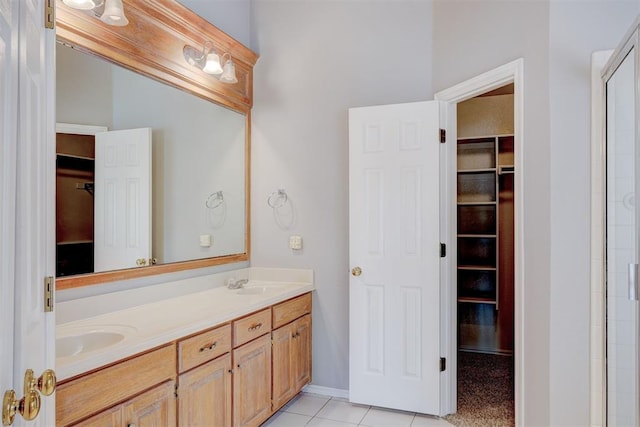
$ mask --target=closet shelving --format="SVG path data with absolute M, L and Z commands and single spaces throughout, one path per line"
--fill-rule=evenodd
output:
M 56 140 L 56 264 L 56 277 L 93 272 L 93 190 L 95 163 L 94 137 L 90 135 L 81 135 L 61 133 L 57 133 Z
M 501 321 L 500 310 L 502 286 L 511 281 L 511 289 L 507 291 L 512 293 L 512 268 L 503 279 L 505 260 L 501 258 L 501 247 L 505 241 L 503 234 L 508 233 L 513 226 L 513 214 L 505 211 L 503 203 L 506 195 L 510 188 L 512 205 L 514 164 L 512 135 L 465 138 L 458 139 L 457 152 L 457 229 L 458 261 L 457 265 L 459 314 L 462 319 L 476 319 L 465 323 L 479 325 L 472 331 L 465 331 L 465 337 L 461 337 L 461 347 L 476 350 L 501 351 L 499 341 L 505 341 L 498 337 Z M 505 224 L 501 222 L 501 215 L 510 215 Z M 466 336 L 472 337 L 468 343 L 463 342 Z

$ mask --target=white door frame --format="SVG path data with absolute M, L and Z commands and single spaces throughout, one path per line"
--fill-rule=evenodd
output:
M 614 50 L 593 52 L 592 56 L 591 71 L 591 89 L 592 93 L 591 118 L 591 264 L 590 280 L 591 288 L 590 334 L 592 342 L 597 343 L 590 346 L 590 370 L 591 374 L 590 385 L 590 424 L 594 426 L 605 426 L 607 417 L 606 406 L 606 341 L 605 278 L 605 214 L 606 202 L 605 197 L 606 175 L 606 114 L 605 107 L 606 103 L 605 84 L 602 77 L 602 73 Z
M 523 184 L 524 170 L 523 154 L 524 142 L 523 126 L 524 122 L 523 84 L 524 60 L 520 58 L 435 94 L 435 99 L 448 103 L 447 107 L 442 109 L 441 122 L 446 128 L 446 148 L 441 158 L 443 187 L 441 204 L 442 218 L 441 234 L 448 247 L 449 256 L 444 259 L 441 275 L 442 292 L 441 293 L 442 315 L 441 350 L 449 362 L 442 382 L 441 391 L 442 413 L 456 413 L 457 401 L 457 281 L 456 258 L 453 254 L 457 254 L 456 223 L 456 161 L 457 121 L 456 104 L 510 83 L 514 83 L 514 100 L 515 206 L 514 223 L 515 239 L 514 252 L 515 270 L 514 293 L 514 327 L 515 425 L 520 426 L 525 418 L 524 349 L 525 345 L 524 336 L 525 325 L 524 310 L 524 226 Z
M 104 126 L 84 125 L 77 124 L 63 123 L 58 122 L 56 125 L 56 133 L 72 134 L 83 135 L 91 135 L 95 136 L 96 133 L 108 131 L 108 127 Z

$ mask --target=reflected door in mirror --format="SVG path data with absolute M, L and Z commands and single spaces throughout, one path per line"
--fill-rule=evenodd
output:
M 146 265 L 151 256 L 151 128 L 141 128 L 100 133 L 96 134 L 94 241 L 94 272 L 115 270 Z

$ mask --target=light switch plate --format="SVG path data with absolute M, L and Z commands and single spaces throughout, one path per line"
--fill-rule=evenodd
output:
M 302 238 L 301 236 L 297 236 L 293 235 L 295 236 L 290 236 L 289 241 L 289 248 L 293 250 L 301 250 L 302 248 Z

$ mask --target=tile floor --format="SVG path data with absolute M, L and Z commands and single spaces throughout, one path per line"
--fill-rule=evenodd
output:
M 353 427 L 357 426 L 378 427 L 430 427 L 435 426 L 444 427 L 453 425 L 446 421 L 435 417 L 412 413 L 352 404 L 345 399 L 335 398 L 308 393 L 301 393 L 263 424 L 263 427 Z

